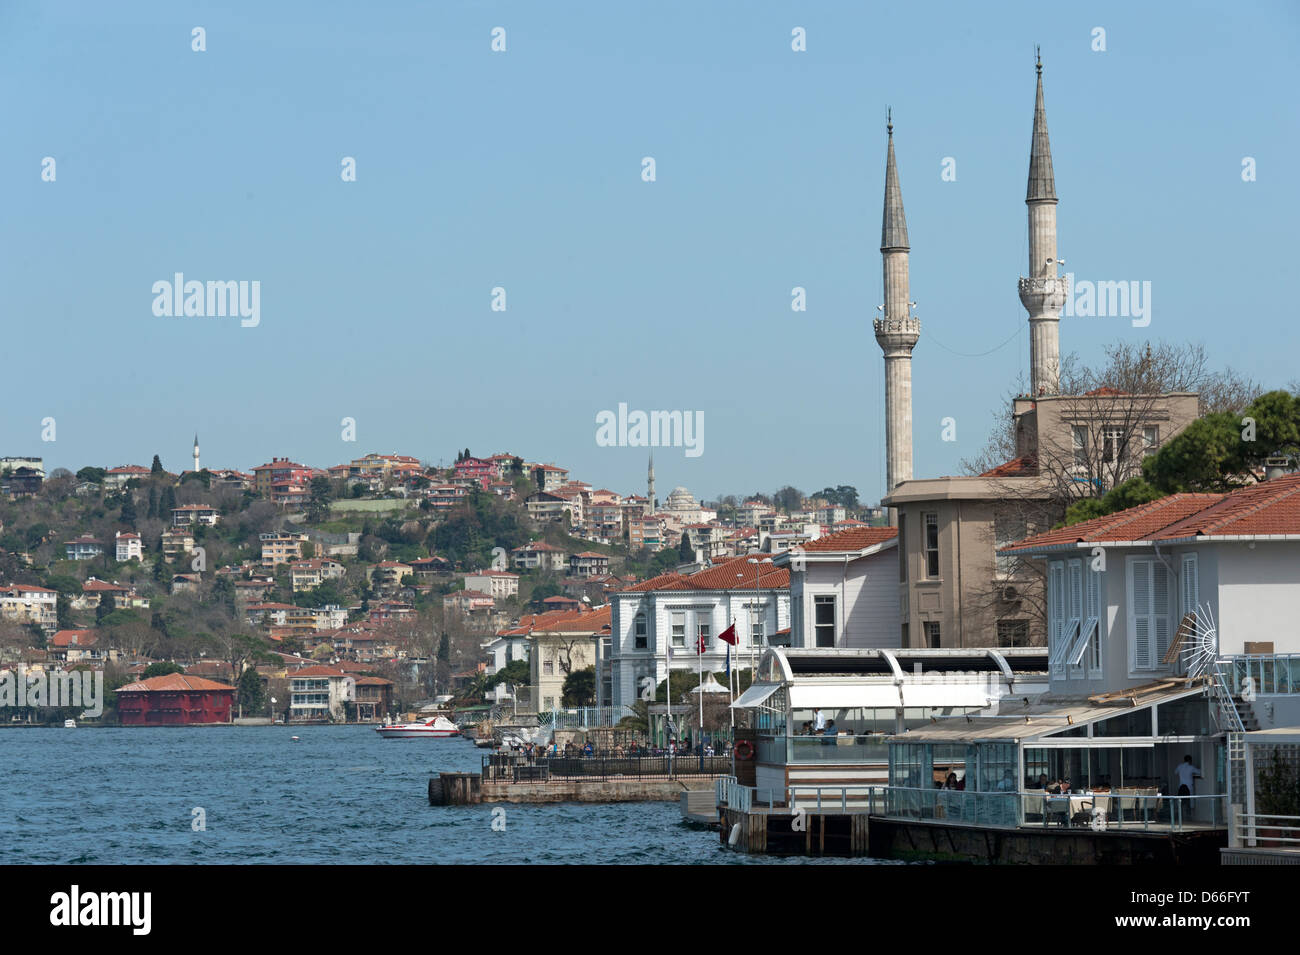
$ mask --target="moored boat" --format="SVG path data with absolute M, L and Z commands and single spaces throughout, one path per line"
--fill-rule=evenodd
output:
M 400 723 L 388 724 L 375 727 L 375 731 L 384 739 L 407 738 L 441 738 L 459 736 L 461 731 L 457 726 L 445 717 L 438 716 L 410 723 Z

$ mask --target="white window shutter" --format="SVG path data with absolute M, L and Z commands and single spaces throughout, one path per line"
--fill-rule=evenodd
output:
M 1153 575 L 1152 602 L 1152 627 L 1155 638 L 1153 650 L 1154 658 L 1151 666 L 1156 666 L 1168 650 L 1170 641 L 1170 628 L 1171 596 L 1169 588 L 1169 573 L 1163 562 L 1156 561 L 1152 566 Z
M 1151 560 L 1132 560 L 1129 564 L 1131 638 L 1133 647 L 1133 669 L 1149 669 L 1151 665 L 1152 638 L 1151 629 Z

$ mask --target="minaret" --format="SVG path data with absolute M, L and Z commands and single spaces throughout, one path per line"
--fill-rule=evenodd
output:
M 196 433 L 195 437 L 192 455 L 193 455 L 193 469 L 195 473 L 200 472 L 200 449 Z
M 647 481 L 648 486 L 647 491 L 647 502 L 644 514 L 648 516 L 654 513 L 655 503 L 655 479 L 653 463 L 653 453 L 651 450 L 649 458 Z
M 1037 87 L 1027 191 L 1029 242 L 1029 276 L 1019 279 L 1019 296 L 1029 315 L 1030 330 L 1031 396 L 1054 395 L 1059 392 L 1059 315 L 1067 294 L 1067 279 L 1058 275 L 1056 212 L 1057 203 L 1041 76 L 1041 56 L 1036 61 Z
M 913 304 L 909 300 L 909 243 L 892 139 L 892 113 L 887 122 L 888 148 L 881 245 L 884 295 L 883 316 L 874 321 L 875 338 L 885 354 L 885 389 L 887 494 L 899 484 L 913 476 L 911 352 L 920 337 L 920 322 L 910 311 Z M 891 524 L 897 522 L 897 509 L 890 509 Z

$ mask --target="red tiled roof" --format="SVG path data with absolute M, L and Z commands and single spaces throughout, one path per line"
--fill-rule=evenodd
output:
M 862 526 L 848 528 L 802 544 L 801 549 L 807 552 L 856 552 L 898 537 L 896 527 L 878 527 Z
M 1004 550 L 1029 550 L 1087 542 L 1121 542 L 1145 540 L 1167 527 L 1218 502 L 1224 496 L 1219 494 L 1188 494 L 1171 495 L 1156 501 L 1033 536 Z
M 321 676 L 334 677 L 347 676 L 344 671 L 333 667 L 317 665 L 315 666 L 309 666 L 289 672 L 288 677 L 291 679 L 302 677 L 316 677 Z
M 1031 455 L 1025 455 L 1010 460 L 979 475 L 981 477 L 1009 477 L 1036 476 L 1038 472 L 1037 460 Z
M 90 646 L 96 644 L 99 636 L 92 630 L 84 629 L 82 630 L 59 630 L 50 639 L 50 646 L 56 648 L 65 648 L 75 646 Z
M 191 677 L 177 672 L 133 683 L 119 688 L 117 692 L 147 692 L 193 690 L 219 690 L 234 691 L 232 686 L 198 677 Z
M 1300 535 L 1300 474 L 1292 474 L 1233 491 L 1203 510 L 1163 529 L 1152 539 L 1167 540 L 1194 537 Z
M 127 587 L 102 581 L 95 578 L 91 578 L 84 582 L 82 588 L 84 593 L 122 592 L 124 593 L 130 591 Z
M 765 589 L 781 589 L 789 586 L 789 570 L 771 566 L 770 554 L 752 554 L 735 558 L 686 576 L 673 573 L 662 574 L 629 588 L 625 592 L 643 592 L 669 590 L 713 590 L 754 589 L 757 585 Z M 748 563 L 752 559 L 765 562 L 757 564 Z

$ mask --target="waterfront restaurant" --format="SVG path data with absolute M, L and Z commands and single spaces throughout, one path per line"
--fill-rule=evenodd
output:
M 790 805 L 813 804 L 820 789 L 824 798 L 863 805 L 871 786 L 882 786 L 889 778 L 889 736 L 931 726 L 940 720 L 996 712 L 1000 701 L 1038 696 L 1047 689 L 1047 652 L 1045 648 L 879 649 L 782 648 L 770 648 L 759 661 L 755 682 L 735 701 L 734 708 L 749 711 L 756 738 L 752 759 L 756 801 Z M 925 786 L 936 772 L 963 771 L 961 758 L 950 764 L 932 764 Z
M 1078 700 L 1040 698 L 1004 699 L 984 713 L 942 719 L 889 740 L 889 815 L 1001 826 L 1050 825 L 1102 825 L 1225 826 L 1227 780 L 1224 746 L 1207 701 L 1208 682 L 1184 677 Z M 1169 800 L 1178 790 L 1177 767 L 1189 755 L 1202 774 L 1192 798 Z M 935 792 L 932 780 L 951 766 L 962 766 L 960 792 Z M 1066 781 L 1073 796 L 1056 799 L 1043 789 L 1042 778 L 1051 785 Z

